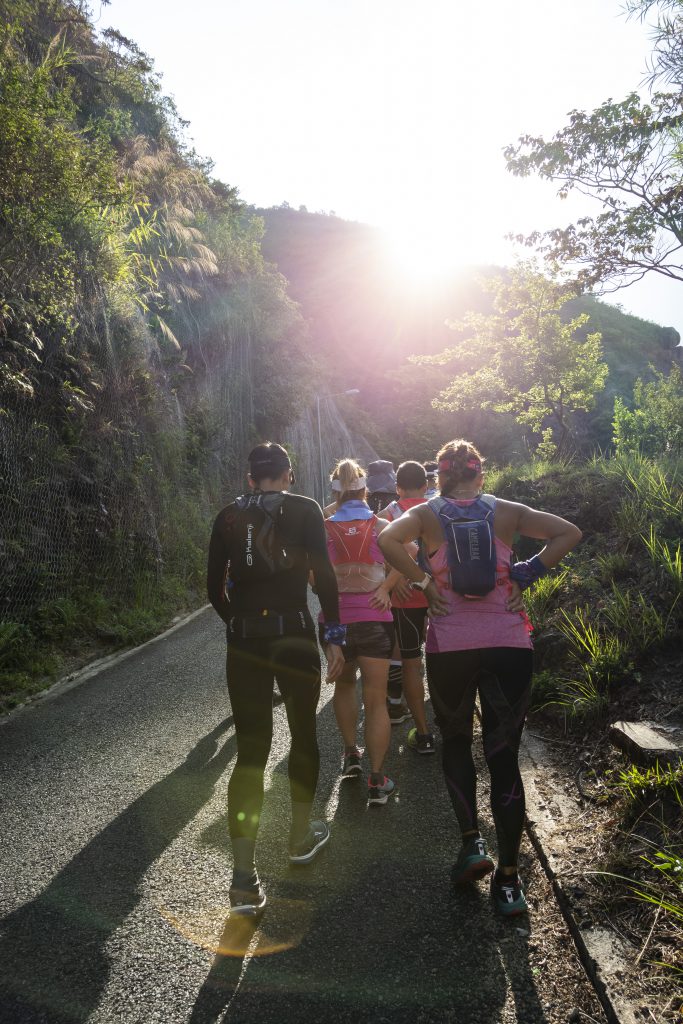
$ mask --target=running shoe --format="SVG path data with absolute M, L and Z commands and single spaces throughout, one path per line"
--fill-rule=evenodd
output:
M 528 912 L 528 906 L 521 881 L 518 876 L 506 876 L 496 872 L 491 881 L 491 896 L 498 911 L 505 916 L 515 916 Z
M 289 858 L 291 864 L 306 864 L 313 860 L 321 849 L 330 839 L 330 829 L 326 822 L 319 820 L 315 820 L 310 822 L 308 831 L 302 840 L 295 847 L 290 847 Z
M 403 701 L 399 703 L 394 703 L 387 701 L 388 707 L 389 718 L 392 726 L 400 724 L 408 720 L 411 716 L 409 709 Z
M 342 772 L 342 778 L 352 778 L 361 776 L 363 772 L 361 762 L 361 752 L 357 748 L 344 754 Z
M 494 863 L 488 853 L 485 841 L 479 836 L 475 836 L 463 844 L 460 852 L 451 872 L 451 882 L 457 886 L 479 880 L 494 869 Z
M 420 754 L 435 754 L 436 748 L 434 735 L 430 733 L 422 734 L 418 733 L 415 727 L 409 731 L 407 739 L 408 746 L 415 750 Z
M 383 805 L 387 803 L 389 797 L 394 791 L 396 787 L 392 780 L 385 776 L 383 782 L 377 786 L 372 784 L 370 778 L 368 780 L 368 805 Z
M 262 912 L 266 904 L 266 895 L 258 876 L 251 874 L 245 876 L 234 875 L 229 894 L 232 915 L 256 915 Z

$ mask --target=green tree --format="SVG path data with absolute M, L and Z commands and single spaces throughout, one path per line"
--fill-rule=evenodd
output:
M 614 443 L 619 454 L 639 451 L 647 455 L 658 455 L 664 452 L 678 454 L 683 447 L 683 376 L 679 367 L 674 367 L 668 375 L 656 372 L 656 380 L 644 383 L 641 379 L 636 381 L 633 394 L 633 409 L 629 409 L 620 397 L 615 398 L 614 417 Z
M 450 325 L 461 335 L 457 345 L 433 357 L 414 357 L 416 362 L 451 363 L 461 371 L 433 401 L 434 407 L 446 410 L 468 410 L 485 409 L 498 413 L 512 413 L 520 424 L 543 436 L 538 451 L 545 456 L 563 455 L 573 440 L 572 421 L 578 412 L 591 409 L 607 378 L 607 365 L 601 361 L 600 335 L 596 333 L 581 337 L 589 318 L 584 313 L 564 322 L 560 310 L 572 295 L 526 265 L 520 265 L 505 276 L 486 283 L 493 291 L 493 313 L 489 315 L 468 313 L 462 322 Z
M 627 0 L 625 8 L 629 15 L 635 15 L 643 20 L 653 11 L 657 17 L 652 34 L 654 47 L 650 65 L 650 81 L 654 82 L 660 79 L 669 85 L 681 86 L 683 82 L 683 24 L 680 19 L 683 8 L 683 0 Z
M 508 169 L 518 177 L 534 174 L 558 184 L 560 198 L 575 190 L 601 203 L 603 212 L 582 218 L 565 227 L 518 237 L 518 241 L 541 251 L 553 273 L 562 267 L 574 275 L 583 291 L 602 283 L 614 289 L 641 279 L 648 271 L 683 281 L 683 166 L 681 160 L 683 113 L 680 94 L 657 93 L 649 104 L 642 101 L 635 92 L 620 102 L 608 101 L 592 112 L 572 111 L 569 124 L 549 141 L 526 135 L 505 150 Z
M 583 291 L 601 283 L 605 290 L 615 290 L 652 272 L 683 281 L 683 27 L 683 0 L 626 0 L 626 14 L 644 19 L 654 13 L 657 19 L 652 27 L 653 49 L 648 77 L 651 87 L 660 81 L 675 90 L 655 93 L 647 103 L 634 91 L 619 103 L 610 99 L 592 112 L 572 111 L 568 125 L 548 140 L 527 135 L 505 149 L 508 169 L 517 176 L 537 175 L 558 185 L 558 195 L 563 199 L 571 192 L 580 192 L 603 207 L 599 213 L 585 216 L 564 227 L 516 238 L 543 253 L 553 274 L 562 268 L 576 277 Z
M 100 282 L 114 281 L 119 272 L 110 244 L 117 205 L 126 202 L 126 192 L 117 179 L 112 146 L 92 131 L 78 130 L 68 75 L 75 56 L 57 44 L 35 68 L 23 58 L 14 29 L 0 26 L 0 153 L 0 344 L 5 356 L 0 373 L 0 388 L 32 394 L 34 371 L 50 339 L 59 344 L 76 329 L 75 308 L 83 283 L 97 276 Z

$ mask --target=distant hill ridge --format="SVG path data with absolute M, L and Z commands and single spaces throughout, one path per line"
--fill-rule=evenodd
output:
M 448 283 L 436 285 L 420 294 L 406 287 L 406 281 L 392 272 L 380 230 L 369 225 L 283 205 L 253 211 L 265 221 L 262 253 L 287 279 L 291 296 L 300 304 L 303 315 L 309 321 L 314 355 L 326 365 L 339 390 L 363 385 L 364 395 L 362 405 L 376 425 L 375 446 L 385 451 L 399 450 L 390 437 L 396 426 L 396 407 L 411 406 L 411 395 L 421 403 L 431 400 L 438 388 L 438 372 L 412 366 L 405 361 L 412 354 L 434 354 L 453 344 L 454 336 L 445 321 L 459 319 L 468 311 L 490 313 L 490 296 L 482 287 L 480 278 L 505 272 L 501 267 L 468 267 Z M 640 319 L 594 297 L 584 295 L 565 306 L 567 318 L 586 312 L 591 318 L 585 332 L 601 331 L 604 358 L 610 370 L 607 385 L 585 426 L 586 439 L 605 448 L 610 443 L 614 398 L 618 395 L 630 400 L 635 380 L 652 378 L 651 366 L 665 373 L 679 354 L 675 350 L 681 338 L 676 330 Z M 442 413 L 444 433 L 448 433 L 446 418 Z

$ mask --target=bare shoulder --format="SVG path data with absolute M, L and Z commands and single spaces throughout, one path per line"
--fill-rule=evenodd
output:
M 497 511 L 496 516 L 497 528 L 504 532 L 511 530 L 520 534 L 537 539 L 550 539 L 564 534 L 580 536 L 580 531 L 573 524 L 556 514 L 532 508 L 520 503 L 499 499 L 497 503 Z
M 437 547 L 443 538 L 442 531 L 437 515 L 429 505 L 426 503 L 410 510 L 408 514 L 412 514 L 419 525 L 419 534 L 427 543 L 430 549 Z
M 496 497 L 496 517 L 499 522 L 503 521 L 514 529 L 522 518 L 524 514 L 531 511 L 528 506 L 506 499 Z

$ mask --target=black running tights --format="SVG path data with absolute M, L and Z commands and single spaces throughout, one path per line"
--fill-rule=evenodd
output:
M 525 811 L 525 796 L 518 761 L 519 744 L 529 702 L 532 668 L 532 650 L 513 648 L 491 648 L 430 654 L 426 655 L 428 684 L 435 716 L 443 738 L 442 764 L 449 795 L 462 832 L 478 829 L 476 791 L 477 776 L 472 753 L 473 723 L 475 700 L 478 692 L 481 709 L 483 747 L 491 778 L 491 807 L 497 834 L 499 865 L 512 867 L 517 864 Z
M 320 663 L 317 644 L 313 635 L 252 639 L 229 639 L 226 664 L 228 689 L 234 720 L 238 753 L 228 790 L 228 821 L 231 838 L 256 838 L 264 793 L 264 773 L 271 747 L 273 726 L 273 684 L 275 678 L 284 700 L 291 736 L 288 770 L 292 802 L 312 804 L 319 773 L 319 753 L 316 734 L 316 713 L 320 690 Z

